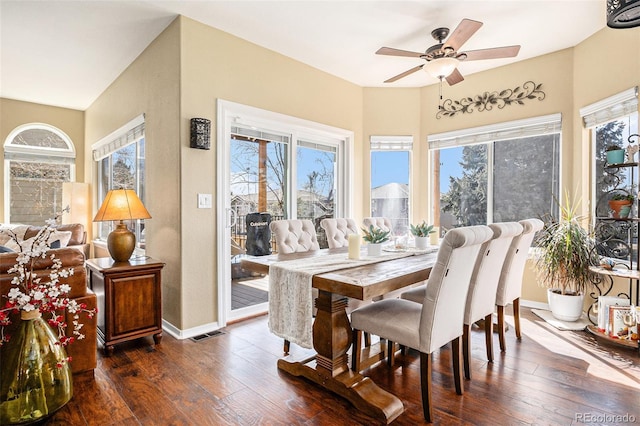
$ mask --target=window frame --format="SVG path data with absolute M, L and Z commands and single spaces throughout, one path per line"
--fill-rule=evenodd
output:
M 69 165 L 69 182 L 75 182 L 76 176 L 76 151 L 72 140 L 64 131 L 50 124 L 38 122 L 34 122 L 21 125 L 12 130 L 6 138 L 3 146 L 4 164 L 4 209 L 3 216 L 8 223 L 12 223 L 11 214 L 11 161 L 30 162 L 40 162 L 59 165 Z M 43 147 L 27 145 L 19 145 L 13 143 L 18 135 L 29 130 L 45 130 L 55 134 L 65 143 L 66 148 Z M 58 212 L 53 211 L 54 215 Z
M 146 139 L 144 114 L 141 114 L 126 124 L 95 143 L 91 146 L 93 159 L 96 165 L 96 205 L 100 206 L 109 190 L 113 189 L 113 156 L 122 150 L 135 145 L 134 161 L 135 165 L 134 187 L 125 189 L 133 189 L 144 205 L 146 195 L 144 174 L 146 159 Z M 145 240 L 142 235 L 145 220 L 137 219 L 127 225 L 136 237 L 136 253 L 144 253 Z M 99 224 L 94 241 L 106 242 L 107 236 L 115 227 L 114 222 L 104 222 Z M 103 164 L 106 159 L 109 172 L 107 186 L 103 182 L 105 178 Z M 141 168 L 141 158 L 143 162 Z
M 373 181 L 372 152 L 407 152 L 408 156 L 407 167 L 407 177 L 408 181 L 407 186 L 407 219 L 406 229 L 409 233 L 409 228 L 412 221 L 412 183 L 413 145 L 413 136 L 409 135 L 400 135 L 386 136 L 370 135 L 369 158 L 369 211 L 370 215 L 374 215 L 373 210 L 373 188 L 372 183 Z M 389 218 L 393 221 L 394 218 Z
M 487 173 L 487 203 L 486 212 L 487 224 L 493 223 L 494 217 L 494 176 L 495 144 L 502 141 L 522 139 L 530 137 L 558 134 L 558 168 L 557 172 L 558 190 L 562 189 L 562 117 L 560 113 L 552 114 L 476 127 L 429 135 L 427 139 L 429 150 L 430 173 L 432 180 L 429 190 L 432 195 L 431 199 L 435 198 L 435 190 L 432 185 L 441 180 L 434 178 L 435 169 L 434 164 L 436 152 L 442 149 L 482 144 L 487 145 L 487 170 L 492 172 Z M 439 224 L 440 218 L 440 212 L 434 209 L 441 204 L 432 202 L 433 208 L 430 212 L 433 222 Z

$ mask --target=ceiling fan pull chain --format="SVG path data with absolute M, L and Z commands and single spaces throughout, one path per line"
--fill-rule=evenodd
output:
M 443 108 L 442 102 L 443 104 L 442 88 L 443 76 L 439 76 L 439 81 L 440 79 L 439 86 L 439 104 L 438 109 L 440 110 L 444 109 Z

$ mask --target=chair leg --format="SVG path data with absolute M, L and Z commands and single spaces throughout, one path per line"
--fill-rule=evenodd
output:
M 505 338 L 505 325 L 504 310 L 504 306 L 497 306 L 497 320 L 499 339 L 500 350 L 504 352 L 506 351 Z
M 290 341 L 285 339 L 284 341 L 283 350 L 285 355 L 288 355 L 290 350 Z
M 461 336 L 453 339 L 452 342 L 452 351 L 453 371 L 456 393 L 461 396 L 464 392 L 464 387 L 462 379 L 462 361 L 461 363 L 462 354 L 460 340 L 461 342 Z
M 352 349 L 352 370 L 357 373 L 360 371 L 361 357 L 361 350 L 360 343 L 362 336 L 362 331 L 354 329 L 352 335 L 352 342 L 353 340 Z
M 485 340 L 486 346 L 487 358 L 489 362 L 493 362 L 493 329 L 492 314 L 490 314 L 485 317 Z
M 387 365 L 392 368 L 395 364 L 395 343 L 389 340 L 387 346 Z
M 470 364 L 470 344 L 471 346 L 470 325 L 465 323 L 463 327 L 462 348 L 463 353 L 464 373 L 464 377 L 469 380 L 471 379 Z
M 364 332 L 364 343 L 365 347 L 370 347 L 371 345 L 371 337 L 370 333 L 366 332 Z
M 520 318 L 520 298 L 516 298 L 513 302 L 513 311 L 514 319 L 515 331 L 517 339 L 519 340 L 521 339 Z
M 431 382 L 432 370 L 432 358 L 431 354 L 420 352 L 420 366 L 421 388 L 423 411 L 424 419 L 428 422 L 432 422 L 433 417 L 432 412 L 432 386 Z

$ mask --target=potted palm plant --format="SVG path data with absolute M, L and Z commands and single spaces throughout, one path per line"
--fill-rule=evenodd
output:
M 540 280 L 540 284 L 547 287 L 547 293 L 550 310 L 555 318 L 566 321 L 576 321 L 582 316 L 584 295 L 594 273 L 589 270 L 589 266 L 598 264 L 598 257 L 594 248 L 595 242 L 588 230 L 581 225 L 581 220 L 577 214 L 576 203 L 570 201 L 566 194 L 564 205 L 560 205 L 560 220 L 547 223 L 536 240 L 537 248 L 535 259 L 535 269 Z
M 435 232 L 432 225 L 428 225 L 424 220 L 422 223 L 415 225 L 410 225 L 410 229 L 412 234 L 415 238 L 415 245 L 417 249 L 425 249 L 428 245 L 429 238 L 429 234 Z
M 371 256 L 379 256 L 381 253 L 382 244 L 389 240 L 390 231 L 385 231 L 381 228 L 370 225 L 369 228 L 362 228 L 363 234 L 363 239 L 368 243 L 367 247 L 368 255 Z

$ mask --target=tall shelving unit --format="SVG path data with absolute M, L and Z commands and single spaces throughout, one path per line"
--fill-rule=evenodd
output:
M 594 283 L 596 290 L 590 294 L 596 302 L 598 297 L 608 295 L 613 288 L 614 278 L 629 279 L 628 293 L 619 293 L 618 296 L 629 298 L 632 305 L 639 306 L 640 276 L 640 252 L 637 247 L 640 240 L 640 222 L 637 204 L 635 202 L 628 217 L 622 218 L 611 217 L 607 201 L 616 193 L 626 193 L 634 195 L 636 201 L 638 197 L 637 185 L 635 181 L 638 168 L 638 162 L 628 162 L 620 164 L 606 164 L 605 169 L 608 179 L 616 184 L 612 189 L 601 195 L 596 206 L 595 232 L 596 244 L 596 249 L 599 255 L 607 257 L 614 261 L 613 269 L 606 269 L 601 266 L 592 266 L 591 270 L 597 273 L 597 278 Z M 597 337 L 619 345 L 640 349 L 640 341 L 614 338 L 602 332 L 597 328 L 593 319 L 593 304 L 588 310 L 588 317 L 593 324 L 586 329 Z M 620 176 L 627 170 L 630 171 L 628 182 Z

